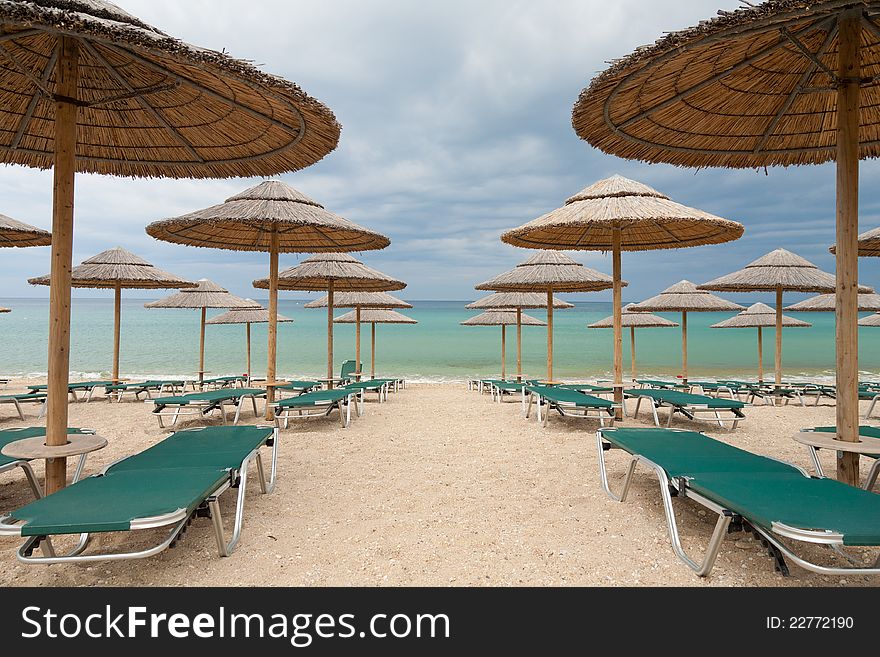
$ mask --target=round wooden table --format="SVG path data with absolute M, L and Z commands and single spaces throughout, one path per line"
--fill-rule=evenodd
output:
M 819 431 L 805 430 L 792 436 L 795 441 L 806 446 L 809 450 L 812 462 L 818 476 L 823 477 L 825 476 L 817 453 L 822 449 L 829 449 L 838 452 L 838 456 L 847 453 L 875 457 L 880 455 L 880 438 L 873 437 L 860 434 L 858 442 L 841 441 L 836 438 L 836 433 Z M 865 488 L 871 488 L 880 472 L 880 458 L 871 468 L 865 483 Z
M 31 437 L 12 442 L 4 446 L 0 452 L 7 457 L 24 460 L 41 459 L 50 462 L 56 458 L 63 458 L 79 456 L 79 460 L 73 478 L 74 483 L 79 480 L 89 453 L 102 449 L 108 445 L 107 440 L 93 433 L 83 433 L 79 434 L 68 434 L 68 441 L 65 445 L 55 446 L 49 446 L 45 444 L 45 435 Z

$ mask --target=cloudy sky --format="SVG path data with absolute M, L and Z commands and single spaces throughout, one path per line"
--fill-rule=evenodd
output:
M 401 296 L 412 299 L 469 299 L 478 296 L 472 286 L 521 261 L 529 252 L 500 243 L 499 234 L 561 205 L 568 196 L 596 180 L 617 173 L 648 183 L 678 201 L 746 224 L 746 236 L 733 244 L 667 252 L 623 254 L 624 277 L 631 282 L 624 298 L 637 301 L 684 277 L 699 283 L 738 268 L 775 247 L 789 248 L 829 271 L 835 267 L 826 247 L 834 241 L 834 171 L 830 166 L 754 171 L 699 171 L 633 163 L 604 155 L 577 138 L 570 125 L 570 110 L 580 90 L 611 60 L 674 29 L 682 28 L 739 4 L 734 0 L 546 0 L 539 2 L 520 0 L 369 0 L 249 0 L 244 11 L 241 0 L 118 0 L 124 9 L 184 40 L 253 61 L 266 70 L 294 81 L 333 110 L 343 126 L 340 147 L 317 165 L 282 178 L 338 214 L 391 236 L 390 248 L 362 255 L 367 263 L 410 283 Z M 259 180 L 187 181 L 138 180 L 82 175 L 77 178 L 75 262 L 115 245 L 124 246 L 164 268 L 188 278 L 210 277 L 240 295 L 253 296 L 250 280 L 266 275 L 266 256 L 182 247 L 155 241 L 142 231 L 148 222 L 215 204 Z M 18 167 L 6 167 L 0 175 L 0 212 L 44 228 L 50 224 L 51 174 Z M 0 285 L 1 296 L 39 296 L 47 292 L 27 285 L 24 278 L 48 272 L 49 249 L 4 249 Z M 861 231 L 879 224 L 878 164 L 866 161 L 862 168 Z M 573 255 L 589 266 L 610 272 L 610 257 L 584 251 Z M 861 281 L 880 286 L 880 262 L 863 258 Z M 295 265 L 299 256 L 285 255 L 281 267 Z M 77 290 L 79 296 L 102 293 Z

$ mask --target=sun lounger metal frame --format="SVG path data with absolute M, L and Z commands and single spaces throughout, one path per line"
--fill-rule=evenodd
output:
M 91 401 L 95 392 L 98 388 L 102 388 L 106 390 L 106 386 L 111 385 L 112 381 L 106 380 L 101 381 L 75 382 L 68 382 L 68 394 L 72 402 L 83 402 L 87 403 Z M 47 390 L 47 384 L 34 384 L 28 386 L 30 393 L 45 393 Z M 77 393 L 79 391 L 84 391 L 84 396 L 80 397 Z
M 235 375 L 231 376 L 224 376 L 201 380 L 200 384 L 203 389 L 207 387 L 208 389 L 212 390 L 228 388 L 245 388 L 247 383 L 247 377 L 243 375 Z
M 250 398 L 255 418 L 259 416 L 256 399 L 266 397 L 265 390 L 238 388 L 221 388 L 210 392 L 217 392 L 228 389 L 228 394 L 225 398 L 209 399 L 203 400 L 195 398 L 184 403 L 161 403 L 164 398 L 147 399 L 143 402 L 147 404 L 154 403 L 154 409 L 150 412 L 157 418 L 160 428 L 165 428 L 163 418 L 169 416 L 173 417 L 169 426 L 175 426 L 180 417 L 204 416 L 213 411 L 219 410 L 223 425 L 227 425 L 227 404 L 232 403 L 235 408 L 234 425 L 238 424 L 246 400 Z M 184 398 L 201 393 L 190 393 L 190 395 L 180 395 Z M 165 411 L 169 407 L 174 410 Z
M 239 467 L 229 471 L 229 476 L 205 498 L 193 512 L 187 513 L 186 509 L 180 509 L 163 515 L 133 519 L 130 524 L 129 531 L 147 530 L 168 527 L 169 531 L 159 543 L 146 549 L 129 552 L 115 552 L 83 555 L 91 541 L 91 533 L 81 534 L 78 542 L 71 552 L 60 556 L 56 554 L 50 536 L 29 536 L 17 552 L 18 561 L 31 564 L 84 563 L 146 558 L 157 554 L 174 545 L 192 521 L 198 517 L 210 517 L 220 557 L 227 557 L 234 551 L 241 537 L 249 467 L 252 462 L 256 465 L 261 494 L 269 494 L 274 490 L 276 483 L 279 434 L 277 427 L 264 427 L 272 429 L 273 435 L 264 444 L 272 448 L 270 475 L 267 480 L 259 445 L 247 455 Z M 238 489 L 232 535 L 227 541 L 219 502 L 220 496 L 232 488 Z M 8 521 L 10 516 L 1 516 L 0 521 L 0 536 L 21 536 L 21 524 Z M 104 476 L 113 466 L 126 459 L 122 458 L 103 469 L 96 477 Z M 195 432 L 207 429 L 207 426 L 183 430 Z M 39 547 L 43 556 L 35 556 L 34 551 Z
M 865 480 L 861 487 L 866 490 L 872 490 L 880 475 L 880 457 L 876 457 L 868 472 Z M 823 448 L 813 445 L 805 445 L 808 449 L 815 472 L 819 478 L 825 478 L 825 474 L 818 455 L 819 451 Z M 801 433 L 816 433 L 816 428 L 805 428 L 800 430 Z
M 859 391 L 859 395 L 860 399 L 869 398 L 870 403 L 865 413 L 864 418 L 866 420 L 872 419 L 875 408 L 880 400 L 880 388 L 866 388 Z
M 331 391 L 323 391 L 315 393 L 314 403 L 307 406 L 290 406 L 282 403 L 286 400 L 276 400 L 272 406 L 276 427 L 280 427 L 283 422 L 283 428 L 288 430 L 290 420 L 297 420 L 315 417 L 328 417 L 333 410 L 339 410 L 341 427 L 346 428 L 351 424 L 351 406 L 355 403 L 357 416 L 361 416 L 363 412 L 364 394 L 362 389 L 352 389 L 338 388 Z M 337 392 L 345 391 L 349 393 L 341 398 L 331 399 L 319 397 L 321 393 Z M 295 397 L 287 398 L 301 402 L 309 393 Z
M 124 395 L 129 394 L 133 394 L 136 400 L 140 402 L 140 395 L 145 394 L 147 399 L 152 399 L 152 392 L 156 392 L 159 396 L 168 393 L 172 395 L 177 394 L 184 394 L 187 386 L 194 383 L 186 380 L 164 381 L 154 380 L 156 381 L 146 381 L 138 383 L 125 383 L 115 384 L 105 389 L 107 395 L 110 400 L 114 399 L 118 402 L 122 401 Z
M 377 394 L 377 398 L 379 403 L 387 401 L 391 380 L 370 380 L 351 382 L 341 387 L 341 389 L 360 390 L 363 394 L 363 400 L 366 401 L 366 392 L 373 392 Z
M 669 412 L 665 427 L 670 427 L 675 414 L 679 413 L 690 420 L 714 421 L 722 428 L 726 428 L 726 423 L 730 423 L 729 430 L 734 430 L 745 417 L 741 408 L 725 407 L 712 408 L 709 404 L 676 404 L 668 400 L 656 398 L 648 394 L 644 394 L 645 389 L 632 389 L 624 391 L 624 399 L 633 397 L 637 399 L 635 410 L 632 415 L 633 419 L 637 419 L 641 403 L 644 399 L 649 402 L 655 426 L 661 426 L 657 410 L 661 408 L 669 408 Z M 727 410 L 733 414 L 733 418 L 724 418 L 719 414 Z M 708 419 L 700 416 L 711 413 L 712 417 Z
M 752 524 L 747 519 L 689 488 L 687 477 L 669 477 L 662 466 L 638 454 L 633 454 L 605 438 L 606 429 L 600 428 L 596 434 L 601 486 L 609 498 L 621 503 L 626 501 L 637 465 L 642 465 L 653 471 L 658 480 L 661 498 L 667 523 L 668 533 L 675 555 L 700 577 L 707 577 L 713 568 L 725 536 L 733 531 L 751 531 L 769 545 L 777 568 L 784 575 L 788 574 L 784 559 L 788 559 L 802 568 L 823 575 L 880 575 L 880 556 L 872 567 L 859 567 L 851 557 L 843 551 L 843 536 L 837 532 L 822 530 L 807 530 L 778 523 L 773 523 L 771 532 Z M 672 497 L 690 499 L 719 516 L 701 561 L 691 558 L 686 552 L 681 542 Z M 816 564 L 796 554 L 782 542 L 783 538 L 827 547 L 850 563 L 851 567 L 839 567 Z M 631 456 L 624 476 L 624 480 L 619 493 L 612 492 L 608 479 L 606 460 L 606 452 L 619 448 Z M 809 474 L 801 467 L 783 460 L 765 457 L 793 467 L 809 479 Z M 681 429 L 668 429 L 673 432 L 688 432 Z
M 564 417 L 599 420 L 601 428 L 605 426 L 606 419 L 612 427 L 615 421 L 617 404 L 597 406 L 573 403 L 563 400 L 553 399 L 544 393 L 552 393 L 553 388 L 549 387 L 544 391 L 535 386 L 526 386 L 523 390 L 524 396 L 528 399 L 525 411 L 525 417 L 529 418 L 534 399 L 537 398 L 536 407 L 536 419 L 543 427 L 547 426 L 551 409 L 556 411 Z M 584 394 L 584 398 L 587 400 L 592 396 Z
M 21 403 L 39 403 L 41 406 L 37 418 L 41 418 L 45 415 L 47 408 L 47 394 L 39 392 L 23 393 L 4 395 L 0 396 L 0 403 L 11 403 L 14 407 L 21 421 L 25 419 Z
M 32 491 L 37 499 L 43 497 L 44 491 L 30 464 L 31 459 L 18 459 L 4 464 L 0 464 L 0 473 L 11 471 L 17 468 L 21 468 Z M 72 481 L 75 484 L 80 478 L 87 460 L 88 452 L 79 455 Z M 2 430 L 4 432 L 12 432 L 28 430 L 31 427 L 16 427 Z M 88 428 L 83 428 L 78 430 L 80 434 L 94 435 L 96 430 Z

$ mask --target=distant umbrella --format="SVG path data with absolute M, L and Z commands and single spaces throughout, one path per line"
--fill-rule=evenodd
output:
M 207 320 L 206 325 L 233 324 L 246 324 L 246 332 L 247 376 L 251 378 L 251 323 L 269 323 L 269 311 L 251 299 L 245 299 L 245 301 L 254 304 L 248 307 L 234 308 L 222 314 Z M 293 322 L 294 320 L 279 314 L 276 318 L 276 322 Z
M 44 230 L 29 225 L 11 218 L 0 213 L 0 247 L 17 247 L 46 246 L 51 244 L 51 234 Z
M 862 233 L 858 237 L 858 255 L 864 257 L 876 257 L 880 256 L 880 226 Z M 836 254 L 836 245 L 832 245 L 829 249 L 831 253 Z
M 880 327 L 880 313 L 876 313 L 866 317 L 859 320 L 859 325 L 869 327 Z
M 633 304 L 629 304 L 621 311 L 621 322 L 622 328 L 629 328 L 631 340 L 631 369 L 633 381 L 637 378 L 635 328 L 660 328 L 677 327 L 679 324 L 647 312 L 632 312 L 630 309 Z M 601 328 L 608 329 L 614 327 L 614 315 L 588 325 L 588 328 Z
M 836 298 L 834 294 L 822 294 L 807 299 L 789 306 L 783 310 L 792 312 L 835 312 Z M 858 310 L 861 312 L 873 312 L 880 311 L 880 295 L 873 293 L 858 293 Z
M 506 378 L 506 325 L 516 325 L 518 330 L 518 379 L 522 379 L 521 364 L 521 352 L 520 331 L 522 326 L 548 326 L 545 322 L 522 312 L 521 307 L 515 310 L 497 309 L 489 309 L 482 313 L 460 323 L 464 326 L 501 326 L 501 379 Z
M 553 381 L 553 292 L 599 291 L 611 288 L 614 284 L 610 276 L 585 266 L 560 251 L 539 251 L 512 269 L 476 286 L 476 290 L 487 290 L 501 292 L 545 292 L 547 300 L 547 381 Z
M 371 379 L 375 379 L 375 364 L 376 324 L 416 324 L 418 321 L 393 310 L 385 309 L 368 308 L 362 309 L 357 306 L 355 311 L 346 313 L 334 319 L 335 323 L 356 323 L 358 331 L 361 323 L 369 323 L 371 327 Z M 360 367 L 360 361 L 357 366 Z
M 630 312 L 680 312 L 682 317 L 681 325 L 682 343 L 682 380 L 687 383 L 688 376 L 687 333 L 687 315 L 691 312 L 732 312 L 744 310 L 743 306 L 726 300 L 699 289 L 690 281 L 682 280 L 657 295 L 639 303 L 629 305 Z
M 776 327 L 776 311 L 763 303 L 756 303 L 734 317 L 712 325 L 710 328 L 757 328 L 758 368 L 758 381 L 763 383 L 763 357 L 762 328 Z M 782 324 L 783 328 L 794 327 L 810 327 L 811 324 L 797 319 L 782 315 Z
M 204 363 L 204 355 L 206 312 L 207 308 L 252 308 L 254 303 L 231 294 L 219 285 L 207 279 L 200 279 L 196 287 L 188 288 L 159 300 L 143 304 L 147 308 L 168 308 L 197 309 L 201 310 L 200 329 L 199 358 L 199 378 L 200 384 L 204 379 L 205 368 Z
M 196 283 L 189 281 L 157 268 L 142 258 L 121 247 L 117 247 L 100 253 L 85 260 L 71 271 L 71 286 L 75 288 L 114 289 L 114 339 L 112 369 L 112 381 L 119 381 L 120 374 L 119 370 L 121 333 L 121 289 L 166 289 L 195 287 Z M 29 279 L 29 284 L 50 286 L 50 274 Z
M 7 313 L 11 312 L 11 309 L 9 308 L 4 307 L 0 307 L 0 313 Z

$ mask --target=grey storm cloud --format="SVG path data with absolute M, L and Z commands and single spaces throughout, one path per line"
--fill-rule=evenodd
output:
M 251 60 L 266 70 L 294 81 L 334 110 L 343 127 L 339 149 L 313 167 L 281 177 L 333 211 L 391 236 L 391 248 L 361 255 L 366 262 L 410 283 L 403 296 L 414 299 L 470 299 L 479 296 L 471 287 L 525 258 L 528 253 L 500 243 L 499 234 L 561 205 L 568 196 L 596 180 L 617 173 L 648 183 L 681 202 L 746 224 L 745 237 L 731 244 L 678 251 L 624 254 L 627 299 L 643 298 L 684 277 L 699 282 L 738 268 L 773 248 L 788 247 L 829 271 L 835 264 L 826 247 L 834 241 L 834 171 L 828 166 L 752 171 L 692 170 L 643 165 L 603 155 L 576 137 L 570 125 L 571 108 L 579 92 L 610 60 L 662 35 L 740 5 L 734 0 L 619 0 L 473 1 L 335 0 L 251 0 L 243 12 L 240 0 L 118 0 L 126 10 L 184 40 Z M 139 180 L 82 175 L 77 178 L 75 260 L 119 244 L 178 274 L 191 278 L 210 277 L 240 295 L 253 296 L 250 280 L 266 275 L 266 256 L 177 246 L 158 242 L 143 233 L 146 223 L 217 203 L 256 181 Z M 0 212 L 46 228 L 51 216 L 51 173 L 10 166 L 0 173 Z M 0 284 L 3 296 L 38 296 L 47 291 L 28 287 L 24 278 L 49 271 L 49 249 L 6 250 Z M 862 230 L 880 224 L 880 195 L 876 191 L 878 164 L 867 161 L 862 171 Z M 587 265 L 607 271 L 611 261 L 603 253 L 572 254 Z M 862 282 L 880 285 L 880 264 L 863 258 Z M 294 265 L 301 256 L 283 255 L 282 266 Z M 583 298 L 607 299 L 606 293 Z

